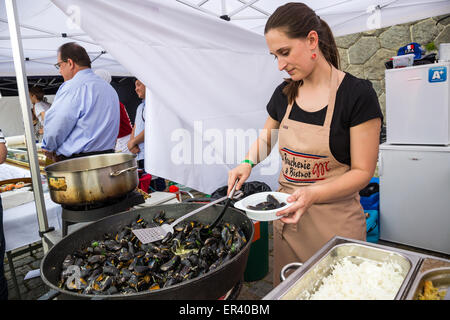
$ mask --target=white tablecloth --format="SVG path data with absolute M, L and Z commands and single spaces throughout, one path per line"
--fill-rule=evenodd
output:
M 35 201 L 34 201 L 12 208 L 3 211 L 3 226 L 5 235 L 6 251 L 10 251 L 41 240 L 39 233 L 39 227 L 37 217 Z M 61 215 L 62 209 L 60 205 L 53 202 L 50 198 L 50 195 L 47 191 L 44 196 L 48 222 L 49 227 L 54 227 L 56 230 L 61 229 L 62 224 Z
M 31 177 L 31 174 L 29 169 L 25 169 L 21 168 L 5 163 L 1 164 L 0 165 L 0 181 L 5 180 L 18 178 Z

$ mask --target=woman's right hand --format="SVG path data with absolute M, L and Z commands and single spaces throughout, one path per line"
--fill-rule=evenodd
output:
M 250 164 L 246 163 L 243 163 L 228 172 L 228 186 L 227 195 L 229 194 L 234 185 L 236 181 L 236 179 L 240 179 L 239 180 L 236 186 L 236 190 L 239 190 L 250 175 L 252 168 Z

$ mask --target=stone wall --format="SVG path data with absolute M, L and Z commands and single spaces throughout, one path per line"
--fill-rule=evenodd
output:
M 450 16 L 445 15 L 393 26 L 376 30 L 348 35 L 336 38 L 336 42 L 340 56 L 340 69 L 350 73 L 357 77 L 367 79 L 371 81 L 379 99 L 380 105 L 385 115 L 385 63 L 392 57 L 397 55 L 397 50 L 401 47 L 412 42 L 417 42 L 425 49 L 435 46 L 436 50 L 427 50 L 426 54 L 437 52 L 440 43 L 450 43 Z

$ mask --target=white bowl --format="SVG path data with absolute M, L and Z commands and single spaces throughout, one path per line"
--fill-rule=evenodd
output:
M 245 211 L 248 217 L 253 220 L 262 221 L 271 221 L 276 220 L 282 218 L 282 216 L 277 216 L 276 213 L 287 208 L 291 206 L 295 202 L 288 203 L 287 199 L 290 195 L 290 194 L 278 192 L 261 192 L 259 193 L 253 194 L 235 203 L 234 206 L 236 208 Z M 286 203 L 286 205 L 280 208 L 271 210 L 253 210 L 246 208 L 249 206 L 254 206 L 262 202 L 266 202 L 269 194 L 271 195 L 281 203 L 282 202 Z

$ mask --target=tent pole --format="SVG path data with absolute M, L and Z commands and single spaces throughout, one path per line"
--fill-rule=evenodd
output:
M 252 5 L 251 3 L 250 6 L 250 7 L 255 10 L 267 16 L 269 16 L 272 14 L 268 12 L 267 11 L 263 10 L 262 9 Z M 236 0 L 244 4 L 247 4 L 247 2 L 243 0 Z
M 34 132 L 32 124 L 31 106 L 29 98 L 28 83 L 25 70 L 22 43 L 20 39 L 20 29 L 18 21 L 17 7 L 15 0 L 7 0 L 5 1 L 12 48 L 18 89 L 21 108 L 24 120 L 25 133 L 26 143 L 27 147 L 31 174 L 39 227 L 39 233 L 42 239 L 43 248 L 45 253 L 48 251 L 49 247 L 43 236 L 45 232 L 48 232 L 48 223 L 39 166 L 37 155 Z
M 198 10 L 211 15 L 218 17 L 220 17 L 219 15 L 213 12 L 203 8 L 199 6 L 188 2 L 189 1 L 181 0 L 176 0 L 176 1 L 181 3 Z
M 255 3 L 259 1 L 260 0 L 252 0 L 249 2 L 244 4 L 243 6 L 236 9 L 227 15 L 230 17 L 244 10 L 248 7 L 253 5 Z

